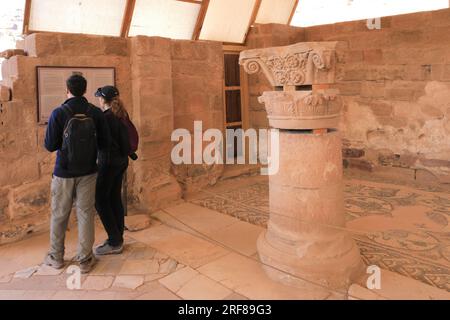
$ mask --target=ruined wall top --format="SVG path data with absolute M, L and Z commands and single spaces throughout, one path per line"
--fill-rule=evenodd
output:
M 242 52 L 240 58 L 240 64 L 244 66 L 245 71 L 250 74 L 254 74 L 262 71 L 274 87 L 281 86 L 294 86 L 318 84 L 326 84 L 335 83 L 336 50 L 340 46 L 345 45 L 341 42 L 303 42 L 289 46 L 247 50 Z

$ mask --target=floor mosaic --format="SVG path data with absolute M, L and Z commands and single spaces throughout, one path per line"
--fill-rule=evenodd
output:
M 359 245 L 365 264 L 375 265 L 450 292 L 450 194 L 438 188 L 426 187 L 419 188 L 355 179 L 346 179 L 344 186 L 345 204 L 347 227 Z M 251 177 L 244 179 L 240 178 L 235 181 L 229 181 L 204 191 L 189 200 L 190 202 L 237 218 L 253 224 L 266 227 L 269 216 L 269 188 L 267 179 L 260 177 Z

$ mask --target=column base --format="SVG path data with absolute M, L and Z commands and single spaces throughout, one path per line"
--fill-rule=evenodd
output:
M 304 286 L 304 279 L 313 283 L 327 288 L 347 290 L 354 281 L 364 274 L 365 268 L 360 256 L 359 249 L 351 237 L 344 232 L 337 234 L 336 241 L 337 246 L 333 245 L 333 250 L 325 249 L 330 247 L 329 238 L 325 243 L 321 244 L 319 239 L 312 243 L 308 241 L 292 243 L 287 248 L 285 244 L 277 243 L 269 240 L 267 236 L 268 231 L 264 231 L 260 236 L 258 240 L 257 247 L 259 256 L 269 277 L 274 280 L 292 286 Z M 315 250 L 323 246 L 324 253 L 320 255 L 309 255 L 305 252 L 305 248 L 311 247 Z M 336 249 L 339 248 L 339 243 L 343 243 L 342 250 Z

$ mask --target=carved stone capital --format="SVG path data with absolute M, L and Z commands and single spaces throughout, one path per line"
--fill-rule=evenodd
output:
M 340 42 L 306 42 L 284 47 L 276 47 L 264 49 L 258 49 L 243 51 L 240 56 L 240 63 L 248 74 L 254 74 L 262 71 L 268 79 L 272 86 L 292 86 L 331 83 L 335 83 L 335 64 L 336 48 Z
M 324 90 L 313 93 L 309 91 L 266 92 L 259 98 L 259 102 L 265 104 L 266 109 L 270 125 L 275 128 L 284 129 L 301 129 L 337 128 L 342 108 L 342 101 L 338 94 L 338 90 Z

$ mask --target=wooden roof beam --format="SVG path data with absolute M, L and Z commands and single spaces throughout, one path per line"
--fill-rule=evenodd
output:
M 136 1 L 137 0 L 127 0 L 127 2 L 126 6 L 122 23 L 121 32 L 120 36 L 123 37 L 128 37 L 134 12 Z
M 29 33 L 29 28 L 31 12 L 31 5 L 32 0 L 26 0 L 25 5 L 24 14 L 23 31 L 22 31 L 24 35 L 30 34 Z
M 209 6 L 210 0 L 203 0 L 201 4 L 201 6 L 197 20 L 192 37 L 192 40 L 198 40 L 200 36 L 201 31 L 203 26 L 207 11 Z

